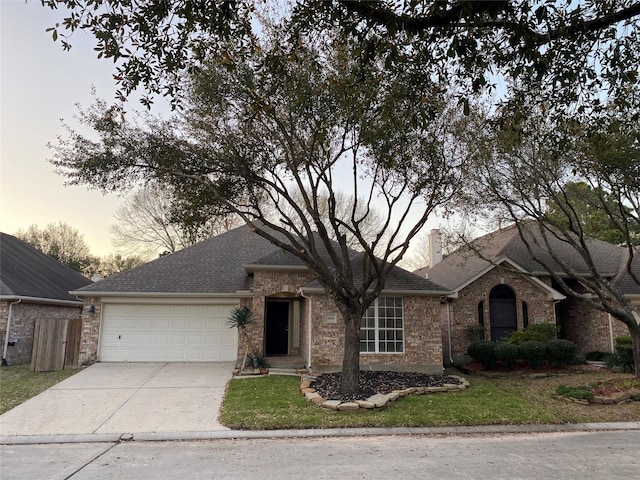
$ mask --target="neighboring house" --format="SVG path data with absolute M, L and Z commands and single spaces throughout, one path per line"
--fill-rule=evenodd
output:
M 31 362 L 35 326 L 37 322 L 52 322 L 58 320 L 72 320 L 80 318 L 82 305 L 82 301 L 68 292 L 83 287 L 91 283 L 87 278 L 13 236 L 1 232 L 0 237 L 0 335 L 3 352 L 3 364 L 13 365 Z
M 473 248 L 463 247 L 444 257 L 440 254 L 440 239 L 438 230 L 432 230 L 430 237 L 430 266 L 417 270 L 415 273 L 453 291 L 442 308 L 443 351 L 445 364 L 464 362 L 467 346 L 472 340 L 466 330 L 469 325 L 484 325 L 486 339 L 498 340 L 516 330 L 521 330 L 533 323 L 555 323 L 560 326 L 560 336 L 576 343 L 581 353 L 593 351 L 613 351 L 615 337 L 629 334 L 626 325 L 607 314 L 597 310 L 574 298 L 566 297 L 539 263 L 535 262 L 520 237 L 516 228 L 512 226 L 486 235 L 472 242 Z M 626 249 L 593 239 L 590 247 L 598 272 L 608 278 L 634 303 L 640 303 L 640 287 L 623 271 L 628 253 Z M 571 263 L 578 272 L 588 275 L 588 271 L 576 251 L 558 241 L 554 248 L 560 257 Z M 538 254 L 550 259 L 541 246 Z M 562 277 L 566 276 L 558 266 L 558 272 Z M 633 268 L 640 267 L 640 262 L 636 261 Z M 565 279 L 570 285 L 576 284 L 569 279 Z
M 238 345 L 238 332 L 227 325 L 230 312 L 236 306 L 249 306 L 257 320 L 248 328 L 252 344 L 279 365 L 300 364 L 315 372 L 341 369 L 344 337 L 343 323 L 336 306 L 314 278 L 314 274 L 300 260 L 265 240 L 245 225 L 175 253 L 160 258 L 134 269 L 117 274 L 71 293 L 84 298 L 83 330 L 80 362 L 205 361 L 238 361 L 245 353 L 244 345 Z M 440 298 L 450 292 L 434 283 L 397 267 L 387 279 L 386 287 L 363 320 L 361 367 L 403 370 L 442 372 L 442 345 L 440 328 Z M 353 252 L 356 263 L 360 254 Z

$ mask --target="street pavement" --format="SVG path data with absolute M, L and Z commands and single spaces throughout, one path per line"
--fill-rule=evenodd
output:
M 153 479 L 257 479 L 261 480 L 294 478 L 331 479 L 370 479 L 393 478 L 446 479 L 635 479 L 640 471 L 640 430 L 623 431 L 559 432 L 517 434 L 427 435 L 388 435 L 304 438 L 236 439 L 177 442 L 136 442 L 17 445 L 0 445 L 0 479 L 5 480 L 57 479 L 74 480 L 129 478 L 140 480 Z

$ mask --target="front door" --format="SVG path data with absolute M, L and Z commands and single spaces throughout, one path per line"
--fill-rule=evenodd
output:
M 288 355 L 289 351 L 289 320 L 290 302 L 285 300 L 267 300 L 266 305 L 265 330 L 265 356 L 278 355 Z

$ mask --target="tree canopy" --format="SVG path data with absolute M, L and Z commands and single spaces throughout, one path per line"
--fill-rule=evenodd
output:
M 579 223 L 587 236 L 618 245 L 625 245 L 628 239 L 633 245 L 640 245 L 640 225 L 635 222 L 628 225 L 629 232 L 622 231 L 619 226 L 625 219 L 631 217 L 631 208 L 625 205 L 619 205 L 613 195 L 599 187 L 594 188 L 584 181 L 570 182 L 562 186 L 554 197 L 550 199 L 546 216 L 551 222 L 560 224 L 565 228 L 575 228 L 570 224 Z M 622 215 L 617 214 L 620 209 L 624 210 Z
M 257 18 L 264 18 L 269 13 L 288 22 L 284 35 L 294 50 L 299 35 L 322 35 L 336 31 L 359 43 L 357 54 L 362 60 L 379 59 L 386 62 L 420 66 L 422 73 L 454 86 L 466 108 L 469 95 L 506 86 L 508 99 L 520 101 L 523 97 L 545 99 L 554 108 L 587 111 L 600 106 L 603 98 L 622 103 L 627 102 L 627 86 L 637 84 L 640 46 L 639 22 L 640 2 L 629 0 L 593 0 L 578 2 L 567 0 L 549 0 L 533 3 L 525 0 L 491 1 L 392 0 L 370 1 L 335 0 L 322 2 L 300 0 L 295 2 L 241 0 L 216 2 L 195 2 L 188 0 L 133 2 L 126 0 L 40 0 L 47 7 L 68 9 L 59 22 L 50 28 L 54 40 L 61 40 L 64 49 L 71 48 L 74 30 L 87 30 L 95 36 L 98 56 L 119 62 L 114 76 L 120 87 L 117 94 L 123 99 L 138 87 L 144 87 L 143 103 L 150 104 L 154 95 L 168 95 L 179 105 L 182 91 L 181 74 L 195 70 L 214 57 L 225 58 L 245 55 L 255 47 L 262 32 Z
M 31 225 L 25 230 L 20 230 L 16 232 L 15 236 L 54 259 L 78 272 L 83 273 L 93 263 L 93 258 L 90 253 L 89 248 L 80 232 L 67 224 L 62 222 L 48 224 L 45 228 L 41 228 L 36 225 Z

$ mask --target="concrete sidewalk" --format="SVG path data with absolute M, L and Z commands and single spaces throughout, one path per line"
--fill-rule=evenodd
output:
M 98 363 L 56 385 L 48 390 L 0 416 L 0 444 L 13 445 L 51 443 L 93 443 L 97 442 L 199 440 L 250 438 L 297 438 L 394 435 L 473 435 L 515 433 L 640 430 L 640 422 L 548 425 L 500 425 L 469 427 L 395 428 L 357 428 L 250 431 L 230 430 L 219 423 L 218 416 L 227 384 L 232 375 L 233 364 L 195 363 L 146 363 L 120 364 Z
M 140 434 L 174 434 L 187 431 L 212 432 L 228 429 L 219 423 L 218 416 L 227 384 L 232 376 L 233 364 L 205 363 L 97 363 L 0 416 L 0 440 L 4 443 L 13 443 L 23 437 L 51 437 L 60 439 L 77 436 L 101 438 L 117 438 Z

